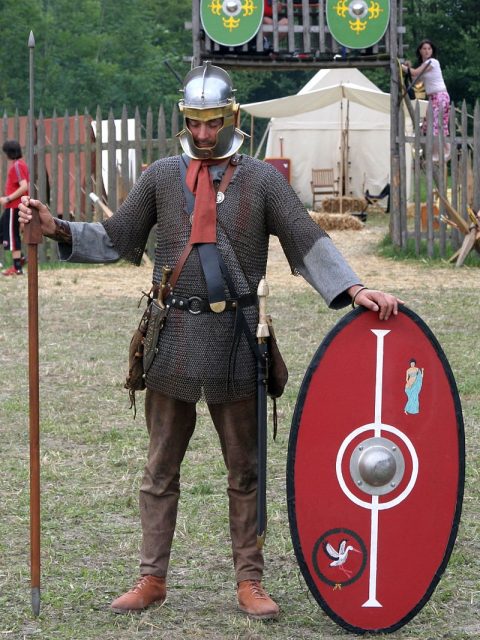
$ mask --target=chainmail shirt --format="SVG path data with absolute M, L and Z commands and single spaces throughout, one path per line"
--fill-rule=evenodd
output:
M 238 295 L 256 292 L 259 281 L 266 272 L 269 234 L 278 237 L 293 272 L 300 273 L 318 290 L 330 307 L 339 308 L 351 302 L 344 290 L 360 281 L 335 248 L 327 234 L 313 221 L 293 190 L 280 173 L 271 165 L 243 155 L 225 194 L 225 200 L 217 206 L 217 244 L 234 282 Z M 242 337 L 235 360 L 233 380 L 229 380 L 228 371 L 233 335 L 235 310 L 219 313 L 207 312 L 196 315 L 172 307 L 160 337 L 158 352 L 146 378 L 147 387 L 181 400 L 195 402 L 203 395 L 208 402 L 225 402 L 253 395 L 256 387 L 256 363 L 246 340 Z M 180 170 L 181 155 L 154 162 L 141 176 L 114 216 L 102 223 L 115 249 L 121 257 L 135 264 L 139 265 L 151 229 L 156 224 L 156 241 L 153 282 L 159 284 L 163 265 L 175 266 L 189 238 L 191 229 L 190 217 L 187 211 Z M 186 297 L 195 296 L 207 299 L 207 289 L 197 250 L 193 248 L 175 285 L 175 294 Z M 258 319 L 257 306 L 251 306 L 243 310 L 254 336 Z M 226 290 L 226 299 L 233 297 Z

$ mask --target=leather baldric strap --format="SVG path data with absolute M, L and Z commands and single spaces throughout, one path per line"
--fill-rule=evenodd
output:
M 186 261 L 193 247 L 193 246 L 189 241 L 183 251 L 176 265 L 170 278 L 162 292 L 162 300 L 164 301 L 173 291 L 176 283 Z M 160 284 L 154 284 L 152 288 L 153 297 L 157 297 L 160 288 Z

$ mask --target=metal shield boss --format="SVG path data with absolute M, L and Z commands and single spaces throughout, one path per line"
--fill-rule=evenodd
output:
M 287 490 L 291 533 L 297 559 L 310 591 L 327 614 L 340 625 L 352 632 L 392 632 L 408 622 L 427 602 L 436 586 L 451 554 L 460 518 L 464 481 L 464 434 L 460 400 L 449 364 L 437 340 L 424 322 L 413 312 L 402 305 L 397 316 L 380 323 L 377 314 L 359 308 L 346 315 L 325 338 L 314 357 L 303 381 L 293 419 L 287 466 Z
M 249 41 L 257 34 L 263 19 L 263 0 L 201 0 L 200 11 L 202 24 L 206 34 L 210 39 L 219 44 L 231 47 L 243 45 Z
M 326 12 L 328 28 L 334 39 L 340 44 L 350 49 L 360 49 L 372 46 L 382 38 L 388 26 L 390 14 L 390 0 L 327 0 L 327 8 Z

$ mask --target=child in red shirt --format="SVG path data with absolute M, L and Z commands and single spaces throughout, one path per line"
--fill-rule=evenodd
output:
M 13 266 L 2 273 L 7 276 L 22 275 L 24 260 L 21 251 L 20 226 L 18 216 L 18 207 L 22 195 L 28 194 L 29 174 L 28 166 L 23 159 L 20 144 L 15 140 L 8 140 L 3 144 L 2 149 L 12 163 L 9 168 L 5 188 L 5 195 L 0 198 L 0 203 L 5 209 L 1 219 L 0 234 L 4 249 L 12 251 Z

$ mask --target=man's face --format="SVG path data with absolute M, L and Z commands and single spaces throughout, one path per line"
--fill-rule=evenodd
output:
M 215 146 L 218 131 L 220 130 L 223 124 L 223 118 L 218 118 L 204 122 L 205 121 L 196 120 L 188 118 L 187 121 L 187 126 L 191 133 L 195 146 L 199 148 L 211 148 Z

